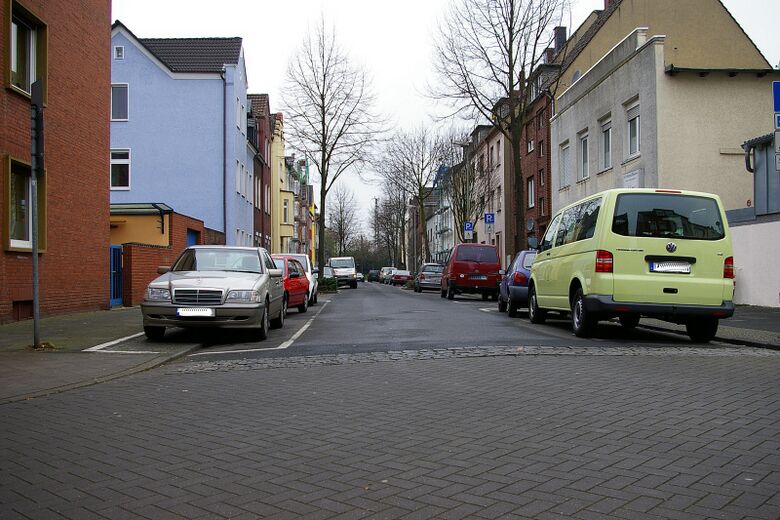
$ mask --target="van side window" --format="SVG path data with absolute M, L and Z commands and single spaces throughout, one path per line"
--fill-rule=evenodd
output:
M 555 245 L 556 247 L 573 242 L 574 233 L 577 222 L 578 206 L 574 206 L 564 211 L 558 231 L 556 235 Z
M 573 241 L 584 240 L 590 238 L 594 235 L 598 218 L 599 211 L 602 199 L 598 198 L 583 203 L 577 206 L 577 222 L 574 234 Z
M 558 223 L 560 220 L 561 216 L 559 213 L 553 220 L 549 226 L 544 236 L 540 245 L 540 251 L 544 251 L 551 248 L 553 244 L 554 234 Z

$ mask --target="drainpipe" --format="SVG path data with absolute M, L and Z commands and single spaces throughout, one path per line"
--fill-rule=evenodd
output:
M 226 75 L 225 76 L 226 70 L 224 65 L 221 74 L 221 78 L 223 82 L 223 123 L 222 127 L 223 139 L 223 148 L 222 167 L 223 171 L 222 180 L 223 202 L 223 219 L 224 241 L 227 245 L 228 234 L 227 227 L 227 167 L 226 163 L 227 157 L 227 113 L 227 101 L 226 92 L 227 88 Z

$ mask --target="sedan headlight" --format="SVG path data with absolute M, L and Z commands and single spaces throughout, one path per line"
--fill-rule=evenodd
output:
M 171 297 L 170 292 L 168 289 L 149 286 L 146 290 L 144 298 L 147 301 L 171 301 Z
M 235 290 L 229 292 L 226 301 L 236 303 L 257 303 L 261 302 L 261 296 L 259 292 L 254 290 Z

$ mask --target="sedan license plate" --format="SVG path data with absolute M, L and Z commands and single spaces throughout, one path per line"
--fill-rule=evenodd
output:
M 487 280 L 487 276 L 485 275 L 472 275 L 471 274 L 470 279 L 475 280 Z
M 214 317 L 214 308 L 194 307 L 188 308 L 177 308 L 177 315 L 181 317 Z
M 663 262 L 650 262 L 650 272 L 669 273 L 691 274 L 691 264 L 687 262 L 677 261 L 667 261 Z

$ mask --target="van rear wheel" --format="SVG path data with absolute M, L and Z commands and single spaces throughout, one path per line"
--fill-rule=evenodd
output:
M 584 297 L 582 289 L 578 287 L 571 302 L 572 326 L 574 334 L 578 337 L 589 337 L 592 333 L 597 321 L 585 307 L 584 302 Z
M 715 318 L 700 318 L 686 322 L 686 330 L 692 342 L 700 342 L 705 343 L 711 341 L 716 335 L 719 323 L 719 320 Z

